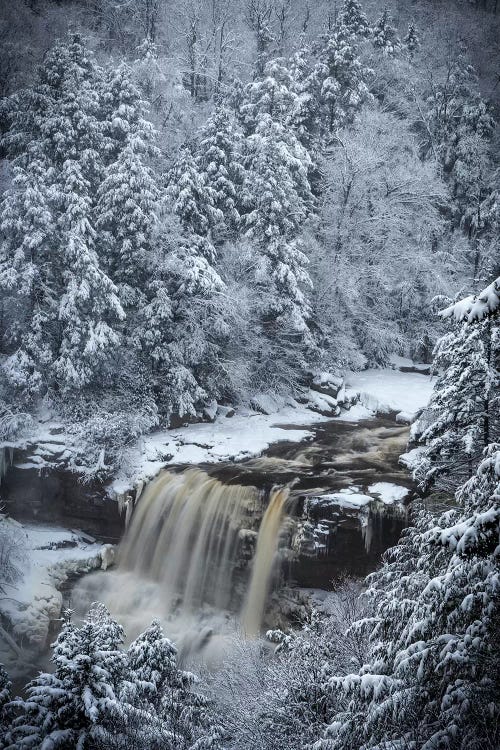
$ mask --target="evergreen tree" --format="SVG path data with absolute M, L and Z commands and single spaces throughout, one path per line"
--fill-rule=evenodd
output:
M 414 55 L 419 50 L 421 45 L 420 40 L 417 34 L 416 28 L 414 23 L 410 22 L 408 25 L 408 30 L 406 35 L 404 39 L 404 44 L 408 52 L 410 60 Z
M 99 92 L 102 79 L 101 72 L 88 56 L 78 37 L 72 37 L 68 43 L 59 43 L 48 53 L 40 70 L 37 85 L 9 101 L 7 108 L 10 128 L 5 138 L 5 145 L 17 174 L 15 187 L 5 195 L 2 206 L 2 221 L 8 232 L 2 247 L 0 274 L 8 300 L 12 299 L 20 315 L 11 321 L 14 338 L 8 345 L 16 354 L 7 363 L 8 376 L 15 379 L 15 362 L 20 364 L 18 383 L 29 395 L 39 393 L 44 381 L 64 391 L 82 388 L 92 380 L 117 347 L 116 322 L 123 316 L 114 285 L 101 269 L 95 247 L 95 229 L 92 219 L 93 200 L 102 171 L 105 146 L 99 116 Z M 21 207 L 32 206 L 25 219 L 24 231 L 18 232 Z M 29 271 L 30 285 L 26 286 L 25 270 L 19 275 L 8 270 L 17 264 Z M 16 339 L 16 332 L 23 328 L 27 332 Z M 21 261 L 29 249 L 29 264 Z
M 308 75 L 304 73 L 302 65 L 301 75 L 296 85 L 297 103 L 291 115 L 290 121 L 304 144 L 317 147 L 329 141 L 338 129 L 349 123 L 364 101 L 370 97 L 366 83 L 369 72 L 362 64 L 357 56 L 355 39 L 346 27 L 339 26 L 332 33 L 321 38 L 319 42 L 311 47 L 313 56 Z
M 174 212 L 179 218 L 182 227 L 186 235 L 195 235 L 206 240 L 203 244 L 203 254 L 211 262 L 215 260 L 215 251 L 210 240 L 212 228 L 223 219 L 223 214 L 216 206 L 217 196 L 214 188 L 200 171 L 190 150 L 187 146 L 182 151 L 181 156 L 169 176 L 169 191 L 174 204 Z
M 274 59 L 267 62 L 261 75 L 245 87 L 239 113 L 245 132 L 248 135 L 254 132 L 262 115 L 267 115 L 272 119 L 278 122 L 285 123 L 295 105 L 296 96 L 293 90 L 293 85 L 290 70 L 282 59 Z
M 64 250 L 61 260 L 63 264 L 62 275 L 63 290 L 58 309 L 58 318 L 61 323 L 60 342 L 53 368 L 56 379 L 63 392 L 82 389 L 96 377 L 100 363 L 107 362 L 119 343 L 119 336 L 108 321 L 124 318 L 124 314 L 117 295 L 117 289 L 101 268 L 95 248 L 95 231 L 90 222 L 92 200 L 89 189 L 89 184 L 78 161 L 68 159 L 63 166 L 61 176 L 61 194 L 60 198 L 62 211 L 57 222 Z
M 473 473 L 485 447 L 498 438 L 500 425 L 497 418 L 500 394 L 500 345 L 497 328 L 492 328 L 491 321 L 487 319 L 473 324 L 463 323 L 455 326 L 455 330 L 439 339 L 434 352 L 434 367 L 440 372 L 428 407 L 413 429 L 413 433 L 426 446 L 415 474 L 422 484 L 455 489 L 462 482 Z
M 182 750 L 195 747 L 201 749 L 218 747 L 219 732 L 212 717 L 208 700 L 196 691 L 194 674 L 179 669 L 176 662 L 177 656 L 175 647 L 165 636 L 158 621 L 153 621 L 152 625 L 131 644 L 127 653 L 127 681 L 123 691 L 124 698 L 134 709 L 129 719 L 128 726 L 130 733 L 130 725 L 142 735 L 142 746 L 167 750 Z M 145 725 L 143 717 L 145 711 L 153 720 Z
M 12 684 L 6 671 L 2 664 L 0 664 L 0 748 L 4 748 L 4 738 L 6 737 L 8 726 L 8 721 L 5 709 L 5 706 L 11 701 L 11 690 Z
M 365 747 L 369 749 L 383 746 L 444 747 L 456 750 L 497 746 L 500 739 L 499 686 L 498 671 L 491 667 L 499 659 L 498 632 L 500 621 L 500 571 L 498 547 L 500 528 L 500 454 L 497 443 L 493 442 L 486 447 L 474 475 L 456 491 L 456 506 L 435 517 L 428 511 L 417 511 L 414 526 L 406 530 L 400 543 L 386 554 L 382 568 L 371 576 L 369 593 L 375 605 L 375 618 L 357 624 L 369 631 L 371 644 L 368 661 L 358 673 L 332 679 L 332 687 L 350 699 L 346 710 L 336 715 L 320 747 L 329 750 Z M 498 286 L 495 281 L 482 295 L 455 306 L 457 317 L 466 317 L 468 325 L 491 321 L 491 335 L 498 326 L 497 312 L 500 302 Z
M 214 192 L 214 203 L 215 209 L 221 212 L 226 232 L 235 231 L 239 225 L 240 217 L 238 210 L 238 192 L 243 180 L 242 153 L 243 145 L 241 135 L 228 109 L 224 105 L 220 104 L 209 118 L 202 131 L 200 140 L 197 150 L 196 161 L 202 175 L 204 184 L 209 185 Z
M 152 250 L 152 236 L 154 231 L 159 195 L 156 176 L 147 162 L 149 158 L 156 155 L 154 141 L 156 134 L 149 123 L 144 119 L 145 105 L 132 81 L 132 71 L 123 63 L 118 69 L 111 71 L 105 84 L 102 98 L 109 164 L 103 174 L 97 195 L 96 216 L 96 226 L 99 233 L 99 253 L 107 273 L 119 289 L 119 296 L 124 308 L 134 307 L 141 301 L 150 269 Z
M 268 115 L 262 117 L 254 135 L 249 137 L 246 167 L 247 175 L 243 188 L 243 194 L 246 210 L 245 219 L 246 235 L 258 249 L 254 272 L 254 276 L 258 291 L 258 313 L 264 338 L 259 347 L 257 368 L 271 378 L 277 376 L 276 366 L 279 361 L 285 362 L 288 357 L 295 360 L 295 373 L 300 372 L 305 348 L 312 343 L 308 323 L 310 312 L 307 290 L 311 283 L 307 270 L 307 260 L 300 235 L 301 229 L 312 208 L 313 199 L 308 179 L 308 171 L 311 164 L 309 155 L 289 130 L 274 121 Z
M 210 261 L 214 253 L 213 245 L 204 237 L 185 233 L 175 220 L 167 223 L 157 237 L 161 252 L 157 260 L 156 269 L 147 287 L 148 301 L 142 312 L 142 319 L 138 332 L 144 349 L 151 361 L 151 380 L 160 412 L 168 419 L 175 417 L 193 417 L 205 401 L 219 397 L 223 388 L 220 361 L 220 349 L 226 335 L 225 325 L 218 312 L 218 297 L 225 286 Z
M 385 55 L 390 56 L 394 56 L 401 46 L 401 44 L 398 38 L 396 29 L 392 24 L 392 18 L 387 8 L 386 8 L 376 23 L 372 30 L 372 38 L 374 47 L 379 50 Z
M 20 747 L 87 748 L 105 741 L 108 734 L 108 727 L 123 716 L 124 708 L 118 697 L 125 662 L 123 653 L 120 649 L 124 637 L 122 629 L 112 619 L 102 604 L 93 606 L 80 628 L 66 621 L 55 643 L 53 653 L 54 673 L 42 673 L 27 686 L 27 699 L 18 699 L 9 704 L 9 710 L 16 713 L 8 732 L 7 748 L 13 750 Z
M 352 34 L 364 37 L 369 36 L 370 30 L 369 24 L 366 16 L 362 9 L 361 3 L 357 0 L 344 0 L 343 4 L 340 11 L 338 19 L 339 24 L 347 29 Z
M 0 246 L 0 284 L 3 311 L 2 349 L 6 356 L 3 365 L 3 371 L 8 384 L 14 388 L 22 403 L 31 401 L 45 390 L 55 354 L 54 332 L 57 326 L 57 267 L 52 267 L 55 242 L 49 196 L 43 183 L 46 172 L 43 161 L 34 159 L 27 170 L 20 166 L 14 167 L 13 185 L 3 196 L 1 208 L 1 225 L 3 240 Z
M 456 493 L 461 509 L 445 512 L 436 521 L 426 513 L 418 513 L 415 526 L 406 531 L 400 544 L 388 553 L 380 571 L 372 575 L 369 594 L 375 601 L 375 619 L 364 623 L 371 632 L 372 647 L 368 662 L 358 674 L 334 679 L 331 684 L 351 699 L 345 712 L 337 715 L 320 747 L 326 750 L 381 746 L 448 747 L 457 750 L 497 746 L 499 741 L 499 690 L 498 671 L 493 667 L 500 655 L 498 646 L 500 569 L 498 556 L 500 467 L 500 453 L 495 445 L 490 445 L 473 478 Z

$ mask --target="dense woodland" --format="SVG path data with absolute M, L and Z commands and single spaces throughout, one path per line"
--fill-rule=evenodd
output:
M 0 748 L 89 748 L 263 750 L 496 750 L 500 747 L 499 612 L 500 445 L 499 402 L 500 219 L 499 178 L 500 9 L 495 0 L 435 0 L 314 2 L 305 0 L 20 0 L 2 3 L 0 63 L 2 180 L 0 265 L 1 439 L 28 434 L 39 413 L 52 413 L 77 440 L 80 452 L 74 467 L 93 476 L 107 476 L 119 466 L 122 448 L 153 428 L 197 418 L 208 403 L 249 404 L 258 393 L 297 398 L 316 370 L 335 372 L 385 364 L 394 353 L 433 363 L 438 377 L 430 404 L 411 429 L 421 451 L 415 477 L 429 498 L 412 506 L 410 526 L 371 577 L 360 600 L 349 585 L 340 591 L 336 616 L 313 616 L 301 631 L 268 634 L 278 649 L 271 660 L 257 642 L 242 642 L 219 673 L 196 677 L 176 663 L 175 649 L 156 622 L 126 649 L 123 630 L 100 604 L 78 625 L 68 616 L 53 648 L 54 672 L 36 677 L 22 698 L 14 698 L 7 673 L 0 673 Z M 13 581 L 23 567 L 13 550 L 0 581 Z
M 152 0 L 20 1 L 3 5 L 1 66 L 2 238 L 0 261 L 1 426 L 5 440 L 29 431 L 33 418 L 49 411 L 67 427 L 81 449 L 74 466 L 100 476 L 117 469 L 123 447 L 153 428 L 198 418 L 207 403 L 251 404 L 255 394 L 270 393 L 285 399 L 298 396 L 315 371 L 340 371 L 385 363 L 394 352 L 429 362 L 441 326 L 434 312 L 460 294 L 477 291 L 498 274 L 498 17 L 494 3 L 409 2 L 390 7 L 295 0 L 183 0 L 174 4 Z

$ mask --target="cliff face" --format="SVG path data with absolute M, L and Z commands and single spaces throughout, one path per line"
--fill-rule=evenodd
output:
M 84 483 L 79 475 L 61 467 L 40 466 L 38 469 L 32 462 L 32 452 L 28 449 L 22 450 L 14 449 L 11 463 L 6 467 L 0 488 L 0 501 L 6 512 L 19 520 L 28 520 L 60 524 L 67 527 L 76 527 L 106 542 L 117 543 L 123 534 L 124 521 L 119 512 L 118 503 L 107 494 L 106 486 L 98 482 Z

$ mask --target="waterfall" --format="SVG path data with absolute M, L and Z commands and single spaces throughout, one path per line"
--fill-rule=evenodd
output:
M 279 534 L 284 514 L 284 507 L 289 494 L 289 489 L 276 489 L 271 494 L 270 501 L 262 520 L 257 541 L 256 552 L 254 559 L 251 579 L 246 601 L 243 609 L 241 618 L 243 631 L 251 637 L 259 634 L 266 600 L 272 575 L 274 559 L 277 551 Z
M 163 473 L 146 487 L 131 521 L 119 554 L 120 568 L 140 573 L 146 577 L 160 582 L 165 600 L 180 601 L 184 611 L 194 611 L 206 602 L 224 610 L 230 605 L 232 590 L 231 584 L 238 551 L 238 536 L 245 514 L 256 506 L 260 495 L 254 487 L 227 486 L 199 470 L 193 469 L 180 474 Z
M 180 473 L 163 472 L 144 487 L 118 551 L 118 566 L 110 571 L 86 576 L 75 586 L 73 604 L 78 614 L 83 614 L 94 600 L 102 601 L 123 625 L 129 637 L 134 638 L 156 617 L 162 621 L 167 633 L 177 644 L 182 659 L 203 655 L 207 662 L 218 662 L 224 658 L 224 651 L 238 629 L 249 635 L 258 635 L 270 586 L 288 489 L 277 489 L 270 492 L 269 503 L 256 534 L 255 528 L 264 506 L 263 494 L 253 486 L 227 485 L 194 468 Z M 249 585 L 246 568 L 254 543 L 255 547 Z M 241 620 L 237 615 L 243 601 Z

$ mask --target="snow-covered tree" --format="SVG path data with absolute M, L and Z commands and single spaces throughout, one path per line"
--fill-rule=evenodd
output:
M 242 155 L 243 146 L 241 134 L 232 115 L 227 107 L 221 104 L 208 119 L 202 131 L 195 159 L 202 174 L 204 184 L 209 185 L 214 192 L 214 208 L 221 212 L 225 229 L 225 234 L 233 232 L 237 229 L 240 219 L 238 208 L 239 197 L 238 193 L 243 179 Z M 220 233 L 220 228 L 216 225 L 216 232 Z
M 414 511 L 414 525 L 405 531 L 399 544 L 386 554 L 382 568 L 369 577 L 370 588 L 368 592 L 374 603 L 374 617 L 359 623 L 356 628 L 368 631 L 371 644 L 367 661 L 357 674 L 333 678 L 331 686 L 349 700 L 345 710 L 335 715 L 320 747 L 326 750 L 366 747 L 445 747 L 460 750 L 476 747 L 494 748 L 500 740 L 499 688 L 498 671 L 491 667 L 499 659 L 498 630 L 500 619 L 500 562 L 498 552 L 498 537 L 500 530 L 500 453 L 498 443 L 492 441 L 485 449 L 473 476 L 458 489 L 455 496 L 456 506 L 434 517 L 429 509 Z M 457 307 L 460 316 L 466 309 L 470 327 L 489 320 L 498 329 L 496 310 L 499 304 L 498 285 L 492 284 L 481 298 Z
M 0 596 L 4 596 L 9 597 L 12 593 L 15 586 L 23 576 L 24 569 L 27 563 L 27 544 L 26 537 L 21 529 L 7 518 L 3 517 L 0 520 Z
M 223 219 L 222 211 L 216 207 L 217 196 L 214 187 L 208 182 L 206 177 L 200 170 L 190 149 L 185 146 L 178 161 L 169 175 L 169 190 L 174 206 L 174 212 L 179 218 L 182 227 L 186 235 L 194 235 L 204 238 L 209 238 L 212 228 Z M 215 257 L 215 250 L 211 247 L 211 243 L 207 241 L 204 253 L 209 260 L 213 261 Z
M 132 81 L 132 71 L 123 63 L 118 69 L 111 71 L 105 84 L 102 99 L 105 118 L 104 128 L 109 162 L 102 176 L 97 195 L 96 216 L 96 227 L 99 234 L 99 255 L 105 269 L 119 290 L 120 301 L 125 309 L 132 307 L 140 301 L 150 270 L 152 247 L 152 236 L 155 224 L 159 193 L 157 177 L 148 164 L 148 159 L 156 154 L 154 143 L 155 133 L 150 123 L 144 119 L 145 107 L 138 90 Z
M 438 341 L 434 354 L 434 365 L 439 374 L 428 408 L 413 429 L 414 435 L 426 446 L 415 476 L 425 485 L 434 484 L 438 487 L 455 488 L 468 476 L 472 474 L 485 446 L 499 436 L 499 426 L 497 418 L 500 394 L 500 345 L 497 328 L 492 331 L 490 320 L 472 325 L 466 323 L 455 326 L 453 330 Z
M 244 90 L 241 104 L 238 113 L 247 135 L 252 134 L 255 130 L 262 115 L 268 115 L 271 119 L 284 124 L 295 106 L 296 96 L 293 90 L 293 84 L 290 70 L 283 59 L 274 59 L 267 62 L 261 75 L 247 85 Z
M 336 715 L 320 747 L 326 750 L 365 747 L 448 747 L 460 750 L 476 747 L 494 748 L 499 740 L 498 671 L 493 667 L 500 655 L 497 636 L 500 619 L 500 569 L 498 556 L 500 468 L 500 453 L 494 444 L 488 447 L 475 476 L 456 493 L 460 509 L 445 512 L 435 520 L 425 512 L 417 514 L 414 526 L 406 531 L 399 545 L 387 554 L 381 570 L 371 576 L 369 594 L 375 602 L 375 618 L 358 625 L 369 629 L 372 644 L 367 662 L 358 673 L 334 679 L 331 685 L 350 700 L 345 711 Z
M 192 673 L 184 671 L 177 666 L 177 652 L 172 643 L 166 638 L 158 621 L 153 621 L 152 625 L 143 632 L 129 647 L 127 653 L 127 679 L 122 686 L 122 698 L 131 706 L 126 729 L 126 741 L 139 742 L 140 746 L 168 750 L 185 750 L 196 747 L 202 750 L 219 747 L 220 731 L 217 727 L 209 701 L 196 690 L 196 678 Z M 145 723 L 144 714 L 152 718 Z
M 57 314 L 60 323 L 59 344 L 53 369 L 57 384 L 64 393 L 83 388 L 95 379 L 100 365 L 108 361 L 119 344 L 119 337 L 112 324 L 124 316 L 115 285 L 101 268 L 95 247 L 95 230 L 90 221 L 92 201 L 89 183 L 78 160 L 67 159 L 63 164 L 60 180 L 60 198 L 61 212 L 57 219 L 57 226 L 63 246 L 62 267 L 62 295 L 59 302 Z
M 355 38 L 347 27 L 338 26 L 329 34 L 324 36 L 316 43 L 312 45 L 312 57 L 307 75 L 302 65 L 301 75 L 296 84 L 297 102 L 291 115 L 291 121 L 303 143 L 317 146 L 330 141 L 337 130 L 350 122 L 363 103 L 370 98 L 366 82 L 370 74 L 358 58 Z
M 27 686 L 27 698 L 14 700 L 8 707 L 15 715 L 8 732 L 7 748 L 18 748 L 22 746 L 64 748 L 71 746 L 85 748 L 105 741 L 109 725 L 123 714 L 124 708 L 118 697 L 119 685 L 123 675 L 125 656 L 120 647 L 124 638 L 123 631 L 101 604 L 93 606 L 80 628 L 67 619 L 54 645 L 53 660 L 55 667 L 53 673 L 42 673 Z
M 311 158 L 290 130 L 275 122 L 268 115 L 262 117 L 254 135 L 248 137 L 245 181 L 243 188 L 245 234 L 257 249 L 253 273 L 258 292 L 256 303 L 263 337 L 260 350 L 257 355 L 257 370 L 267 374 L 277 373 L 277 362 L 296 357 L 296 372 L 300 372 L 300 360 L 305 348 L 311 344 L 309 325 L 310 307 L 307 292 L 310 282 L 301 234 L 301 230 L 312 209 L 313 199 L 308 178 Z
M 0 286 L 2 294 L 2 347 L 7 356 L 3 364 L 4 375 L 19 397 L 28 402 L 44 391 L 55 354 L 53 334 L 56 327 L 57 293 L 57 268 L 51 269 L 56 239 L 53 225 L 48 188 L 44 183 L 46 171 L 43 160 L 33 160 L 27 169 L 20 166 L 14 167 L 12 187 L 4 194 L 1 206 L 1 225 L 3 237 L 0 247 Z
M 403 40 L 406 49 L 407 49 L 410 59 L 412 58 L 415 53 L 419 50 L 421 45 L 419 37 L 418 37 L 416 28 L 414 22 L 409 22 L 407 33 Z
M 476 297 L 472 296 L 452 305 L 444 311 L 441 316 L 454 319 L 454 329 L 438 341 L 435 352 L 434 365 L 439 374 L 428 407 L 413 428 L 413 433 L 425 447 L 415 474 L 424 485 L 434 484 L 454 489 L 473 473 L 485 448 L 500 437 L 500 427 L 498 416 L 500 397 L 500 345 L 498 325 L 494 316 L 498 302 L 498 286 L 494 282 Z
M 6 713 L 4 709 L 7 703 L 9 703 L 11 699 L 11 690 L 12 684 L 8 675 L 3 665 L 0 662 L 0 748 L 4 748 L 4 742 L 3 738 L 6 736 L 8 728 L 8 721 Z
M 401 47 L 401 43 L 398 37 L 396 28 L 392 24 L 392 17 L 387 7 L 375 24 L 372 30 L 372 39 L 374 47 L 379 50 L 385 55 L 390 56 L 394 56 Z
M 370 28 L 366 15 L 363 11 L 361 3 L 357 0 L 344 0 L 338 16 L 338 23 L 348 29 L 350 33 L 364 37 L 369 36 Z
M 246 16 L 246 21 L 249 27 L 255 35 L 256 45 L 256 70 L 257 76 L 262 76 L 265 65 L 269 57 L 274 37 L 271 24 L 272 23 L 273 3 L 271 0 L 248 0 Z
M 441 75 L 426 82 L 424 97 L 421 107 L 422 144 L 424 156 L 438 160 L 451 189 L 454 225 L 461 227 L 469 240 L 470 250 L 470 277 L 473 283 L 495 270 L 491 265 L 491 233 L 497 234 L 491 222 L 493 217 L 489 209 L 499 191 L 495 187 L 495 177 L 489 166 L 490 156 L 490 143 L 494 128 L 494 122 L 490 107 L 481 95 L 476 74 L 461 47 L 449 55 Z
M 385 362 L 391 352 L 406 350 L 407 354 L 429 361 L 438 328 L 429 317 L 430 302 L 434 296 L 447 291 L 445 284 L 450 261 L 447 254 L 432 251 L 444 230 L 438 208 L 446 198 L 446 188 L 438 178 L 432 165 L 422 163 L 411 133 L 392 115 L 372 106 L 359 115 L 355 126 L 339 131 L 339 145 L 320 161 L 322 188 L 319 204 L 319 225 L 310 249 L 311 273 L 316 291 L 313 299 L 314 317 L 320 330 L 325 360 L 338 366 L 363 367 L 368 362 Z
M 329 615 L 311 612 L 302 628 L 288 632 L 274 630 L 266 632 L 267 648 L 263 649 L 262 644 L 240 639 L 234 641 L 225 661 L 224 670 L 219 670 L 208 678 L 212 693 L 219 709 L 220 719 L 225 732 L 224 747 L 231 750 L 244 747 L 248 750 L 277 750 L 284 747 L 294 750 L 301 750 L 312 745 L 326 728 L 329 718 L 337 708 L 337 697 L 331 690 L 329 683 L 331 677 L 351 671 L 354 664 L 363 664 L 367 641 L 348 629 L 355 620 L 368 613 L 364 602 L 359 597 L 359 586 L 347 580 L 329 599 Z
M 151 381 L 160 412 L 168 419 L 173 416 L 180 417 L 195 416 L 204 401 L 221 395 L 220 347 L 226 335 L 225 323 L 219 314 L 218 300 L 224 289 L 224 283 L 211 263 L 215 252 L 212 243 L 205 237 L 185 232 L 174 217 L 165 212 L 157 238 L 159 251 L 155 268 L 147 287 L 147 303 L 142 310 L 138 331 L 144 351 L 150 359 Z
M 19 310 L 9 332 L 14 335 L 6 365 L 7 376 L 13 381 L 19 363 L 17 385 L 30 395 L 39 393 L 47 383 L 66 392 L 88 385 L 119 344 L 115 324 L 124 316 L 114 286 L 101 268 L 95 246 L 95 229 L 92 218 L 94 196 L 103 165 L 104 140 L 99 119 L 99 92 L 102 76 L 77 36 L 67 42 L 59 43 L 47 54 L 34 87 L 11 99 L 7 108 L 9 126 L 4 145 L 16 171 L 16 182 L 3 200 L 1 221 L 8 233 L 2 247 L 2 266 L 3 288 Z M 16 341 L 16 330 L 26 331 Z M 8 271 L 17 265 L 21 273 Z M 19 220 L 26 222 L 19 232 Z

